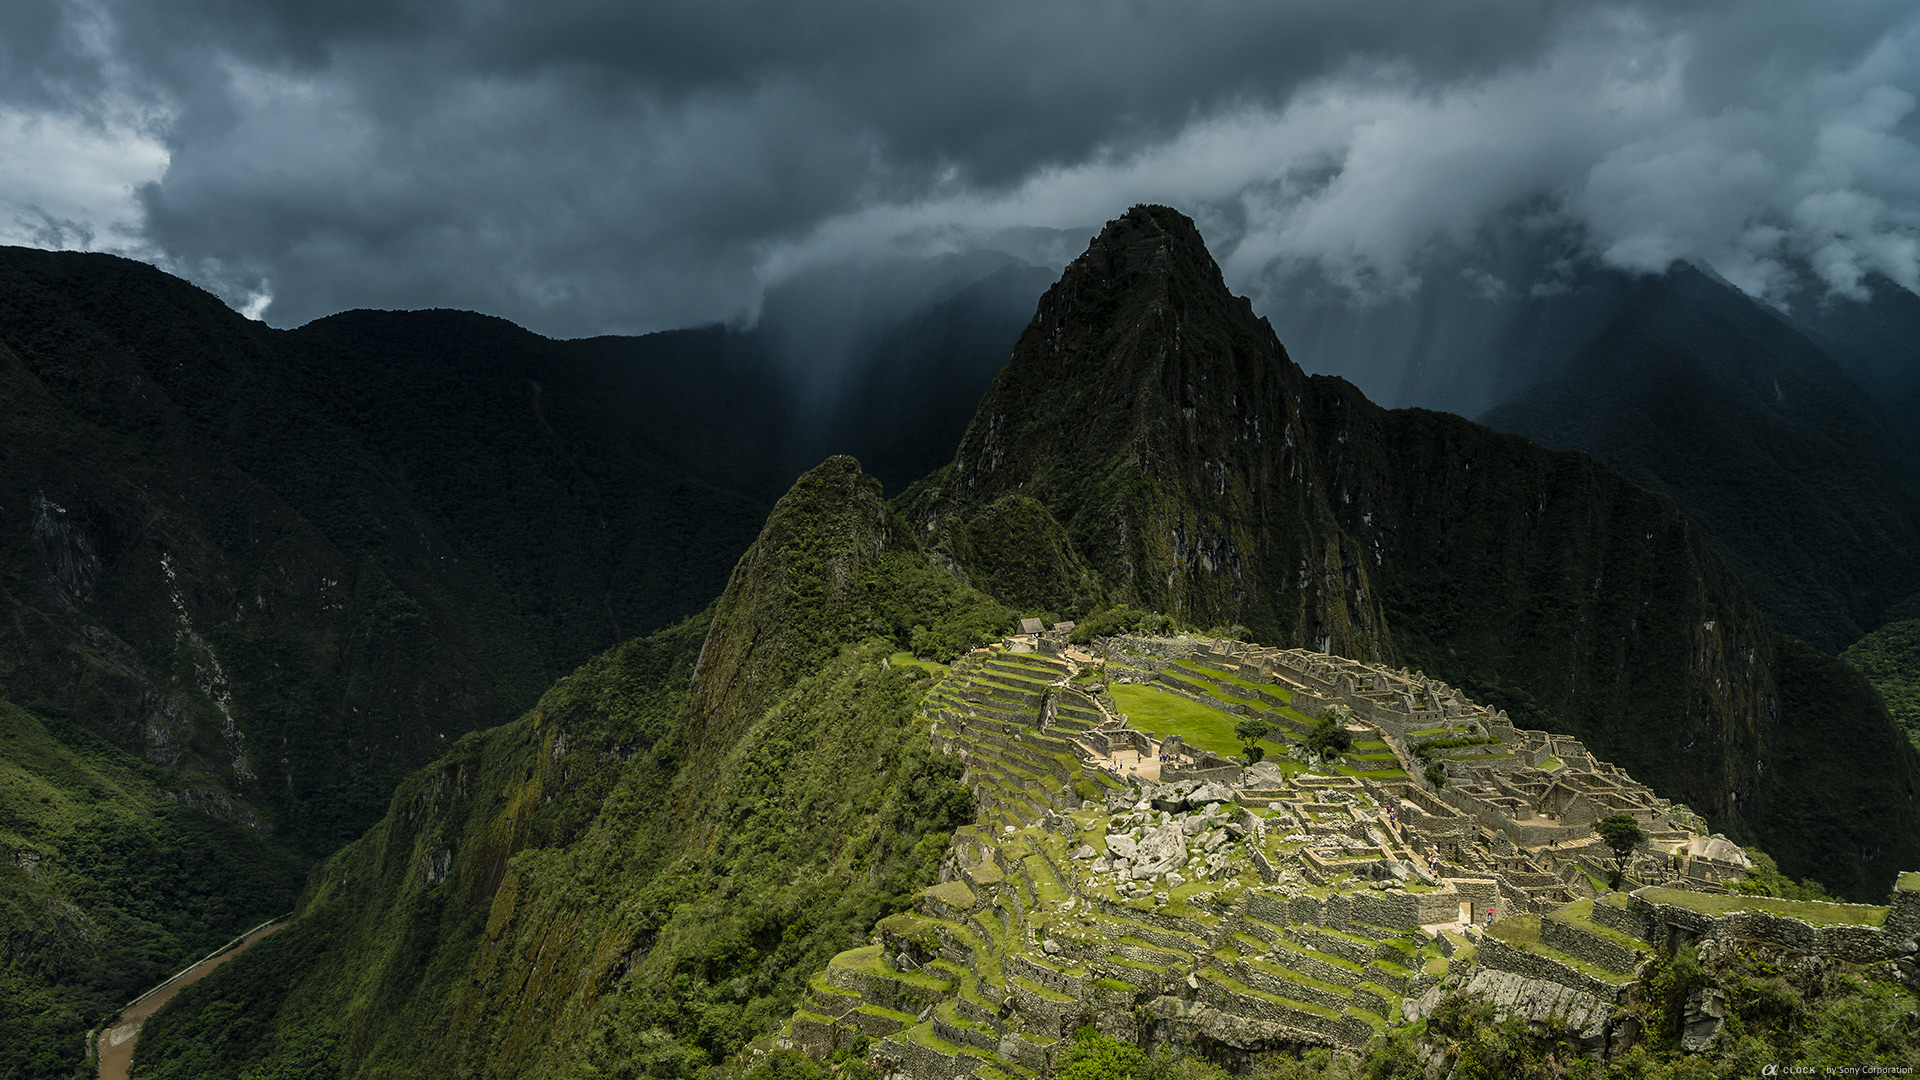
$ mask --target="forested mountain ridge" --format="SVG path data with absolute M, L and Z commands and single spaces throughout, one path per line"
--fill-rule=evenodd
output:
M 1671 495 L 1708 534 L 1775 625 L 1834 652 L 1896 615 L 1920 587 L 1920 481 L 1894 431 L 1901 425 L 1816 343 L 1775 312 L 1685 263 L 1663 275 L 1637 279 L 1621 289 L 1607 320 L 1553 377 L 1523 388 L 1479 419 L 1491 427 L 1519 432 L 1549 447 L 1586 450 L 1642 486 Z
M 813 970 L 935 879 L 948 836 L 971 815 L 955 764 L 933 753 L 913 714 L 930 677 L 887 656 L 917 623 L 944 626 L 966 645 L 1011 628 L 1012 613 L 930 565 L 851 458 L 833 458 L 802 478 L 776 508 L 710 613 L 600 656 L 557 685 L 521 720 L 468 737 L 452 754 L 402 785 L 385 820 L 315 871 L 294 924 L 149 1023 L 139 1051 L 144 1076 L 219 1076 L 315 1056 L 355 1075 L 557 1075 L 605 1068 L 682 1075 L 725 1056 L 778 1021 Z
M 947 451 L 964 421 L 939 411 L 951 390 L 911 366 L 928 336 L 950 330 L 937 377 L 984 385 L 1038 289 L 1016 265 L 955 286 L 883 335 L 877 353 L 852 359 L 886 393 L 871 401 L 846 400 L 823 428 L 792 416 L 793 387 L 766 335 L 716 328 L 553 342 L 499 319 L 462 312 L 346 312 L 285 332 L 246 320 L 207 293 L 146 265 L 112 256 L 0 248 L 0 694 L 46 724 L 62 754 L 125 756 L 114 764 L 161 786 L 96 809 L 137 825 L 138 843 L 166 845 L 202 829 L 238 829 L 260 877 L 236 888 L 290 902 L 289 875 L 376 822 L 399 779 L 467 733 L 519 714 L 555 678 L 616 641 L 668 625 L 708 605 L 794 475 L 796 455 L 845 439 L 909 470 L 932 443 Z M 124 893 L 142 911 L 162 898 L 128 862 L 63 863 L 67 821 L 40 821 L 27 805 L 3 855 L 44 872 L 38 883 L 10 877 L 0 901 Z M 37 931 L 27 929 L 6 963 L 28 993 L 88 1003 L 5 1052 L 73 1059 L 84 1025 L 112 993 L 58 956 L 36 956 Z M 187 960 L 212 941 L 134 922 L 111 927 L 99 948 L 153 957 L 124 967 L 130 977 Z M 201 824 L 148 813 L 161 796 Z M 38 753 L 9 728 L 4 757 Z M 882 405 L 911 420 L 910 431 L 877 420 Z
M 559 363 L 538 351 L 543 340 L 479 316 L 348 314 L 289 334 L 241 320 L 212 297 L 139 264 L 100 257 L 9 251 L 0 344 L 12 411 L 3 489 L 11 641 L 0 682 L 13 700 L 69 716 L 137 756 L 210 774 L 274 829 L 307 837 L 316 854 L 359 832 L 396 778 L 464 731 L 514 715 L 560 672 L 623 636 L 622 624 L 646 629 L 697 608 L 704 580 L 615 592 L 620 548 L 651 539 L 702 552 L 737 529 L 744 547 L 765 504 L 658 466 L 616 492 L 601 491 L 592 473 L 645 451 L 610 440 L 623 418 L 582 415 L 601 392 L 590 380 L 551 378 Z M 656 508 L 621 505 L 685 498 L 678 537 Z M 382 351 L 360 348 L 370 332 L 383 338 Z

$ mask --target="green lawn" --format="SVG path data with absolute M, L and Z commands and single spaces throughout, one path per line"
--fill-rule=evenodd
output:
M 918 668 L 926 671 L 937 679 L 944 675 L 948 670 L 947 666 L 936 662 L 915 657 L 910 653 L 902 651 L 893 653 L 889 659 L 891 665 L 897 667 L 909 667 Z
M 1162 740 L 1176 734 L 1189 745 L 1227 757 L 1239 757 L 1244 747 L 1233 731 L 1240 718 L 1148 684 L 1116 684 L 1109 688 L 1116 704 L 1127 715 L 1131 726 Z M 1285 750 L 1283 745 L 1267 738 L 1263 743 L 1271 756 Z
M 1709 894 L 1648 886 L 1635 894 L 1655 903 L 1667 904 L 1711 915 L 1717 915 L 1737 911 L 1763 911 L 1794 917 L 1816 925 L 1855 924 L 1860 925 L 1883 925 L 1888 912 L 1886 907 L 1789 900 L 1732 894 Z
M 1383 780 L 1388 779 L 1403 779 L 1408 776 L 1404 771 L 1396 767 L 1380 769 L 1360 769 L 1344 764 L 1336 764 L 1331 767 L 1336 774 L 1367 779 Z
M 1277 698 L 1283 702 L 1291 702 L 1291 691 L 1277 684 L 1266 684 L 1254 682 L 1223 670 L 1192 661 L 1183 661 L 1171 665 L 1176 669 L 1222 681 L 1237 687 L 1249 690 L 1257 690 Z M 1242 700 L 1253 700 L 1250 695 Z

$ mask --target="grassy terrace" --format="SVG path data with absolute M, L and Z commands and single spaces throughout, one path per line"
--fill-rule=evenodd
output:
M 1291 691 L 1279 684 L 1254 682 L 1221 668 L 1217 668 L 1200 661 L 1176 661 L 1174 668 L 1221 681 L 1243 689 L 1254 690 L 1271 695 L 1283 701 L 1291 701 Z
M 902 651 L 892 654 L 889 658 L 890 666 L 916 668 L 926 671 L 936 679 L 946 675 L 948 667 L 933 661 L 918 658 L 907 652 Z
M 882 956 L 882 946 L 871 945 L 837 954 L 830 962 L 830 966 L 849 969 L 936 991 L 946 991 L 952 989 L 948 981 L 922 971 L 897 971 L 885 965 Z
M 1648 943 L 1592 921 L 1591 915 L 1595 901 L 1590 898 L 1576 901 L 1550 913 L 1547 917 L 1576 927 L 1589 934 L 1627 949 L 1644 952 L 1650 948 Z
M 1338 1020 L 1340 1016 L 1338 1012 L 1324 1006 L 1283 997 L 1249 987 L 1218 968 L 1210 966 L 1202 968 L 1196 973 L 1199 979 L 1213 983 L 1224 988 L 1234 994 L 1332 1020 Z
M 994 1061 L 993 1057 L 975 1047 L 949 1043 L 934 1032 L 932 1022 L 928 1021 L 908 1028 L 903 1033 L 911 1042 L 929 1048 L 949 1057 L 964 1056 L 980 1059 L 984 1061 Z
M 1631 977 L 1602 968 L 1545 945 L 1540 942 L 1541 915 L 1535 914 L 1523 914 L 1497 920 L 1486 931 L 1489 935 L 1514 947 L 1559 963 L 1567 967 L 1605 982 L 1616 985 L 1631 981 Z
M 1110 688 L 1115 703 L 1128 718 L 1131 726 L 1162 739 L 1176 734 L 1187 744 L 1226 757 L 1237 757 L 1244 747 L 1233 731 L 1240 718 L 1152 685 L 1142 684 L 1116 684 Z M 1262 742 L 1270 754 L 1277 755 L 1285 751 L 1283 744 L 1267 739 Z M 1276 762 L 1287 768 L 1289 763 L 1276 757 Z
M 1398 767 L 1378 769 L 1360 769 L 1350 766 L 1337 764 L 1332 767 L 1336 774 L 1367 779 L 1403 779 L 1408 775 Z
M 1733 894 L 1708 894 L 1653 887 L 1637 890 L 1636 895 L 1655 903 L 1679 907 L 1709 915 L 1718 915 L 1739 911 L 1763 911 L 1797 918 L 1815 925 L 1884 925 L 1888 911 L 1887 907 L 1790 900 Z

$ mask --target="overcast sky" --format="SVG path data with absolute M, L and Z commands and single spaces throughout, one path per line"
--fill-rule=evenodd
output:
M 1235 287 L 1255 296 L 1307 280 L 1357 304 L 1409 293 L 1433 272 L 1494 274 L 1501 245 L 1550 242 L 1566 259 L 1654 271 L 1681 256 L 1706 262 L 1753 294 L 1784 296 L 1797 265 L 1843 296 L 1875 271 L 1913 289 L 1920 281 L 1920 7 L 1904 2 L 1606 5 L 1495 0 L 1251 2 L 1237 0 L 914 3 L 897 0 L 599 3 L 571 0 L 0 0 L 0 241 L 131 253 L 189 278 L 278 326 L 349 308 L 451 306 L 492 312 L 554 336 L 643 331 L 750 316 L 767 285 L 819 265 L 991 247 L 1055 265 L 1077 253 L 1100 223 L 1139 201 L 1169 202 L 1197 217 Z M 1530 281 L 1488 277 L 1489 290 L 1551 288 L 1550 274 Z

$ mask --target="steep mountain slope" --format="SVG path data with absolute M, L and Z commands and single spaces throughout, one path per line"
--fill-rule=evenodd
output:
M 804 455 L 841 442 L 872 446 L 899 471 L 948 453 L 966 418 L 954 413 L 941 379 L 984 382 L 1025 319 L 1038 288 L 1016 265 L 953 285 L 932 308 L 900 323 L 865 369 L 885 392 L 820 424 L 801 424 L 767 335 L 714 328 L 628 338 L 551 342 L 499 320 L 460 312 L 347 312 L 286 333 L 244 320 L 208 294 L 141 264 L 104 256 L 0 249 L 0 697 L 118 749 L 123 770 L 159 765 L 208 828 L 242 827 L 296 863 L 330 852 L 375 821 L 399 779 L 463 734 L 510 718 L 566 669 L 623 638 L 664 627 L 710 603 Z M 155 960 L 124 965 L 131 975 L 185 960 L 200 943 L 147 924 L 105 940 Z M 34 993 L 105 1000 L 68 965 L 25 958 Z M 249 858 L 266 876 L 244 888 L 285 892 L 286 864 Z M 70 1052 L 65 1030 L 48 1036 L 57 1056 Z M 24 828 L 52 827 L 22 806 Z M 136 906 L 160 903 L 164 893 L 129 896 Z
M 206 772 L 306 850 L 323 853 L 366 827 L 397 778 L 468 729 L 495 724 L 526 705 L 551 678 L 635 626 L 656 626 L 704 603 L 712 579 L 757 527 L 757 501 L 678 470 L 630 430 L 633 417 L 595 408 L 608 396 L 596 378 L 499 320 L 448 314 L 341 316 L 288 334 L 243 321 L 210 296 L 138 264 L 100 257 L 12 251 L 5 264 L 7 305 L 0 321 L 0 377 L 8 380 L 7 455 L 0 468 L 8 606 L 0 684 L 11 699 L 75 720 L 138 757 Z M 689 573 L 685 554 L 657 561 L 660 547 L 689 549 L 716 570 Z M 662 570 L 621 581 L 622 560 Z
M 1881 695 L 1896 723 L 1916 745 L 1920 745 L 1920 620 L 1905 619 L 1889 623 L 1856 642 L 1841 654 L 1841 659 L 1857 670 L 1871 682 Z
M 1775 624 L 1829 650 L 1839 650 L 1885 620 L 1887 610 L 1920 590 L 1920 485 L 1888 432 L 1887 417 L 1816 344 L 1749 298 L 1685 265 L 1635 282 L 1608 321 L 1555 378 L 1525 388 L 1480 419 L 1489 426 L 1526 435 L 1546 446 L 1586 450 L 1643 486 L 1667 493 L 1704 529 Z
M 221 805 L 225 795 L 206 780 L 135 761 L 68 722 L 51 721 L 0 701 L 0 929 L 0 1077 L 72 1076 L 83 1059 L 85 1032 L 93 1022 L 179 969 L 181 956 L 201 956 L 231 939 L 235 926 L 248 926 L 290 910 L 300 887 L 300 866 L 253 827 L 204 813 L 207 804 Z
M 1795 875 L 1817 874 L 1837 889 L 1871 896 L 1920 851 L 1919 760 L 1846 668 L 1803 657 L 1775 636 L 1701 533 L 1667 498 L 1637 488 L 1582 454 L 1555 453 L 1442 413 L 1380 410 L 1342 380 L 1304 376 L 1245 302 L 1229 295 L 1193 224 L 1171 210 L 1139 207 L 1109 226 L 1049 293 L 968 430 L 953 464 L 904 497 L 918 526 L 975 581 L 1018 604 L 1083 611 L 1099 586 L 1073 589 L 1089 566 L 1118 598 L 1168 610 L 1191 625 L 1245 624 L 1259 639 L 1412 662 L 1539 725 L 1573 734 L 1658 789 L 1769 848 Z M 1803 764 L 1860 754 L 1867 767 L 1852 790 L 1803 790 L 1770 766 L 1789 748 Z M 1778 682 L 1771 662 L 1785 652 L 1798 659 L 1786 669 L 1837 694 L 1829 707 Z
M 950 831 L 972 815 L 967 795 L 911 716 L 930 679 L 919 668 L 886 660 L 914 622 L 978 622 L 986 635 L 1009 627 L 1011 614 L 927 564 L 850 458 L 834 458 L 808 474 L 781 500 L 710 614 L 609 652 L 562 681 L 519 721 L 469 738 L 398 791 L 387 820 L 315 871 L 295 924 L 179 999 L 144 1031 L 138 1057 L 145 1076 L 229 1076 L 314 1055 L 349 1076 L 550 1075 L 642 1060 L 658 1075 L 679 1075 L 765 1031 L 796 1000 L 807 972 L 864 935 L 876 918 L 903 907 L 934 877 Z
M 1861 302 L 1842 297 L 1804 293 L 1795 297 L 1788 319 L 1821 345 L 1849 375 L 1894 417 L 1896 440 L 1911 453 L 1920 452 L 1920 426 L 1914 422 L 1913 404 L 1920 399 L 1920 296 L 1878 274 L 1870 274 L 1861 284 L 1868 298 Z
M 912 512 L 969 573 L 1012 603 L 1058 610 L 1084 609 L 1095 597 L 1078 560 L 1134 601 L 1192 622 L 1240 622 L 1263 638 L 1301 642 L 1370 660 L 1391 651 L 1364 555 L 1334 522 L 1299 406 L 1302 377 L 1243 299 L 1231 297 L 1191 225 L 1180 243 L 1155 231 L 1109 226 L 1050 292 L 975 414 L 951 467 L 906 497 Z M 1060 568 L 1034 580 L 1020 577 L 1044 550 Z

